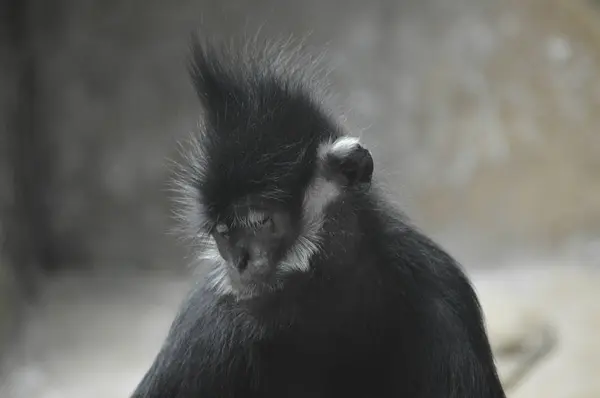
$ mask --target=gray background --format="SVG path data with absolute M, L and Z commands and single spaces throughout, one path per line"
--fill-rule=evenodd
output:
M 600 18 L 597 2 L 582 0 L 379 0 L 233 1 L 86 0 L 22 1 L 2 2 L 0 58 L 0 332 L 13 330 L 23 309 L 38 306 L 48 286 L 60 278 L 85 275 L 111 275 L 126 292 L 131 272 L 187 274 L 190 254 L 168 232 L 172 228 L 168 160 L 176 158 L 177 141 L 194 129 L 199 111 L 184 65 L 189 33 L 202 24 L 204 31 L 219 36 L 260 34 L 268 38 L 302 37 L 318 51 L 327 50 L 325 61 L 335 68 L 331 78 L 351 133 L 360 135 L 375 154 L 377 175 L 414 222 L 448 248 L 470 270 L 496 268 L 514 256 L 553 256 L 567 252 L 579 257 L 596 258 L 600 228 L 600 58 Z M 85 291 L 53 298 L 80 304 Z M 105 289 L 97 288 L 91 304 L 112 293 L 109 282 Z M 176 304 L 178 295 L 164 293 Z

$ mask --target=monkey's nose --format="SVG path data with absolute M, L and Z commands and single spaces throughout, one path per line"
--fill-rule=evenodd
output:
M 236 266 L 237 269 L 241 272 L 243 272 L 248 266 L 250 255 L 248 251 L 249 250 L 241 250 L 241 251 L 237 259 Z

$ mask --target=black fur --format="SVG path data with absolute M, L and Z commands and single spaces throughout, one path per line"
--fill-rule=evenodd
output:
M 371 182 L 374 169 L 374 162 L 371 154 L 367 149 L 359 145 L 350 152 L 341 157 L 329 155 L 325 161 L 327 168 L 326 174 L 331 175 L 334 180 L 337 175 L 341 178 L 340 184 L 346 186 L 351 186 L 359 184 L 370 184 Z
M 230 295 L 217 295 L 205 286 L 196 288 L 182 307 L 157 358 L 132 396 L 136 398 L 336 398 L 402 398 L 505 398 L 496 371 L 476 294 L 456 262 L 433 242 L 413 227 L 372 187 L 344 190 L 339 198 L 327 208 L 319 252 L 312 257 L 310 271 L 287 274 L 282 289 L 241 301 Z M 197 166 L 190 169 L 189 189 L 197 191 L 190 197 L 202 202 L 208 221 L 227 211 L 229 205 L 250 194 L 269 192 L 269 197 L 300 213 L 302 195 L 316 172 L 318 145 L 342 135 L 339 126 L 310 94 L 310 84 L 296 71 L 288 81 L 278 64 L 246 52 L 249 61 L 231 60 L 196 44 L 192 75 L 206 115 L 200 146 L 205 159 L 193 159 Z M 373 160 L 360 150 L 354 162 L 357 181 L 370 182 Z

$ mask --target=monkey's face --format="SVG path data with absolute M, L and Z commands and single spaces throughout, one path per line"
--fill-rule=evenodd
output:
M 208 237 L 208 246 L 199 256 L 213 264 L 213 269 L 209 277 L 209 284 L 220 294 L 232 294 L 239 298 L 248 298 L 281 288 L 290 274 L 309 271 L 312 266 L 312 258 L 319 250 L 323 250 L 323 226 L 328 216 L 327 209 L 330 204 L 367 187 L 370 183 L 373 170 L 372 155 L 353 137 L 340 137 L 335 140 L 326 140 L 314 150 L 312 161 L 305 161 L 309 157 L 304 154 L 296 154 L 296 158 L 304 159 L 304 163 L 299 161 L 276 162 L 277 165 L 290 165 L 294 168 L 271 167 L 269 175 L 262 169 L 254 170 L 250 166 L 239 169 L 229 165 L 236 162 L 228 158 L 215 162 L 216 166 L 211 169 L 212 163 L 208 161 L 208 171 L 201 173 L 202 178 L 197 186 L 193 185 L 191 191 L 200 194 L 194 200 L 190 219 L 202 220 L 194 225 L 204 232 L 199 235 Z M 308 177 L 294 178 L 299 175 Z
M 267 210 L 254 208 L 237 208 L 236 216 L 228 221 L 217 223 L 211 233 L 219 253 L 224 261 L 227 274 L 231 286 L 239 295 L 251 295 L 274 287 L 277 282 L 277 267 L 294 241 L 296 228 L 289 213 L 282 209 L 272 208 Z

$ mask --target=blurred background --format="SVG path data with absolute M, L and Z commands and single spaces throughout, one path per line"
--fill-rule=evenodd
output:
M 249 2 L 238 0 L 2 0 L 0 18 L 0 362 L 0 395 L 4 398 L 66 398 L 127 397 L 151 363 L 194 273 L 189 253 L 169 231 L 173 226 L 168 189 L 170 159 L 176 159 L 177 142 L 195 128 L 199 110 L 184 65 L 189 35 L 201 24 L 214 36 L 260 35 L 267 38 L 301 37 L 317 51 L 326 50 L 325 61 L 334 68 L 331 79 L 351 132 L 361 136 L 375 154 L 377 173 L 409 216 L 464 264 L 480 295 L 499 367 L 510 397 L 600 398 L 600 119 L 600 1 L 588 0 L 256 0 Z

